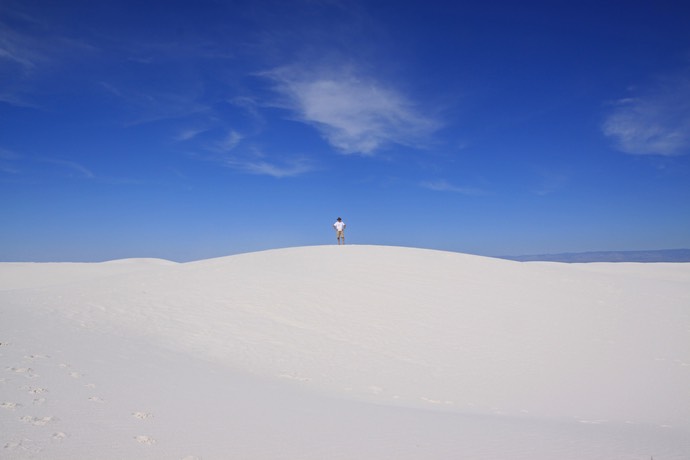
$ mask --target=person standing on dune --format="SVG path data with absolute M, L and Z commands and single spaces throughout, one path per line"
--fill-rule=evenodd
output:
M 345 244 L 344 231 L 346 225 L 339 216 L 336 221 L 333 225 L 336 231 L 336 236 L 338 241 L 338 245 Z M 342 239 L 342 244 L 341 242 Z

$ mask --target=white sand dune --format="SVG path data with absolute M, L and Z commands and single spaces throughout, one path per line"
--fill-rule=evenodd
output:
M 690 459 L 690 264 L 586 264 L 522 263 L 438 251 L 376 246 L 321 246 L 267 251 L 183 264 L 154 260 L 132 260 L 93 264 L 0 264 L 0 458 L 318 459 L 679 459 Z

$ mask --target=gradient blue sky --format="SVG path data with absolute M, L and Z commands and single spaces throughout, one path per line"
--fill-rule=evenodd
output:
M 414 246 L 489 255 L 690 247 L 690 3 L 683 1 L 318 1 L 63 1 L 3 0 L 0 6 L 0 256 L 1 261 L 95 261 L 132 257 L 155 257 L 185 261 L 279 247 L 336 243 L 331 224 L 342 215 L 348 243 Z

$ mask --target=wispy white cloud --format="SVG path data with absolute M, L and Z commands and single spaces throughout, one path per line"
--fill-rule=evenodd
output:
M 8 174 L 19 174 L 20 170 L 13 165 L 8 163 L 1 160 L 0 161 L 0 172 L 2 172 Z
M 185 128 L 180 131 L 175 137 L 175 141 L 187 141 L 191 140 L 195 138 L 200 134 L 208 130 L 207 129 L 195 128 Z
M 219 142 L 217 146 L 221 151 L 230 151 L 234 149 L 241 143 L 244 138 L 242 134 L 234 130 L 230 130 L 226 137 Z
M 304 174 L 315 169 L 312 163 L 306 157 L 296 157 L 284 158 L 278 161 L 261 158 L 255 155 L 254 157 L 240 157 L 236 156 L 226 157 L 224 161 L 225 165 L 244 173 L 259 175 L 266 175 L 277 178 L 292 177 Z
M 18 66 L 21 74 L 25 75 L 35 70 L 41 65 L 46 64 L 52 60 L 51 53 L 56 51 L 59 43 L 63 41 L 64 37 L 52 36 L 52 40 L 42 40 L 34 33 L 37 29 L 45 32 L 46 28 L 33 18 L 10 8 L 11 9 L 0 9 L 0 26 L 3 32 L 0 36 L 0 60 Z
M 478 196 L 487 194 L 484 190 L 478 188 L 472 187 L 457 186 L 443 179 L 437 179 L 439 180 L 421 182 L 420 186 L 427 189 L 435 191 L 457 193 L 470 196 Z
M 6 149 L 0 148 L 0 172 L 30 176 L 45 174 L 42 168 L 36 168 L 36 164 L 46 164 L 51 165 L 50 174 L 80 178 L 92 179 L 96 178 L 95 174 L 89 169 L 83 165 L 75 161 L 58 158 L 43 157 L 31 158 Z
M 207 159 L 242 173 L 257 175 L 266 175 L 277 178 L 292 177 L 304 174 L 315 169 L 311 160 L 306 155 L 268 154 L 254 144 L 245 134 L 233 129 L 228 129 L 224 135 L 202 146 L 201 150 L 206 151 L 209 155 Z
M 84 166 L 79 163 L 73 161 L 51 158 L 42 158 L 41 161 L 64 167 L 68 170 L 71 171 L 81 177 L 91 179 L 96 177 L 93 172 Z
M 10 150 L 4 149 L 5 148 L 0 148 L 0 160 L 17 160 L 21 158 L 22 158 L 22 156 Z
M 21 159 L 20 155 L 12 151 L 0 148 L 0 172 L 11 174 L 18 174 L 20 170 L 16 165 L 17 161 Z
M 274 83 L 274 88 L 282 97 L 279 105 L 293 112 L 298 120 L 314 126 L 331 145 L 343 153 L 373 154 L 378 150 L 390 144 L 418 146 L 425 142 L 430 134 L 440 127 L 440 123 L 430 117 L 422 115 L 408 98 L 388 85 L 373 78 L 360 76 L 350 68 L 338 68 L 304 69 L 294 66 L 280 68 L 260 74 Z
M 34 11 L 30 14 L 21 12 L 18 6 L 15 11 L 5 11 L 0 6 L 0 67 L 5 70 L 0 74 L 0 100 L 16 106 L 39 107 L 47 103 L 38 96 L 47 93 L 59 93 L 69 91 L 70 86 L 88 88 L 96 81 L 105 94 L 124 106 L 130 112 L 128 125 L 138 125 L 164 120 L 207 114 L 211 110 L 204 98 L 205 85 L 201 73 L 196 70 L 196 62 L 204 58 L 221 60 L 220 54 L 211 55 L 196 41 L 190 39 L 191 44 L 182 46 L 178 43 L 158 46 L 129 37 L 113 37 L 102 31 L 94 35 L 91 30 L 65 29 L 48 13 Z M 155 56 L 148 66 L 133 57 L 140 53 Z M 115 69 L 104 63 L 108 60 L 127 63 Z M 150 78 L 151 73 L 170 73 L 171 78 Z M 136 71 L 135 84 L 132 84 L 132 71 Z M 10 22 L 3 21 L 5 16 L 13 16 Z M 80 71 L 74 72 L 76 63 Z
M 24 73 L 30 73 L 46 66 L 59 64 L 71 59 L 86 58 L 85 53 L 91 53 L 97 50 L 93 45 L 82 40 L 70 37 L 68 33 L 44 18 L 44 12 L 39 8 L 29 12 L 32 7 L 24 4 L 26 2 L 14 2 L 14 5 L 3 5 L 0 9 L 0 26 L 2 30 L 0 37 L 0 60 L 8 61 L 20 66 Z
M 118 89 L 122 101 L 134 115 L 130 121 L 125 126 L 138 126 L 161 121 L 188 119 L 196 117 L 206 120 L 212 119 L 216 114 L 211 106 L 201 100 L 198 89 L 192 85 L 179 90 L 143 90 L 128 88 Z
M 570 180 L 569 176 L 564 172 L 548 170 L 541 168 L 536 171 L 538 179 L 538 183 L 536 187 L 533 191 L 534 194 L 541 196 L 549 195 L 557 192 L 567 186 Z
M 81 69 L 89 59 L 97 55 L 97 48 L 88 42 L 68 36 L 69 32 L 61 30 L 42 18 L 45 12 L 28 2 L 7 2 L 0 4 L 0 76 L 0 101 L 19 107 L 41 108 L 44 103 L 39 95 L 44 93 L 46 88 L 55 86 L 57 81 L 65 81 L 53 77 L 63 69 L 72 69 L 77 62 Z
M 652 88 L 641 94 L 616 101 L 615 107 L 605 120 L 602 126 L 603 133 L 614 140 L 618 149 L 628 154 L 673 156 L 690 153 L 690 70 L 684 74 L 662 79 Z
M 16 49 L 15 44 L 10 41 L 8 36 L 0 39 L 0 59 L 10 61 L 20 65 L 23 69 L 28 70 L 35 68 L 36 65 L 33 60 L 20 51 Z

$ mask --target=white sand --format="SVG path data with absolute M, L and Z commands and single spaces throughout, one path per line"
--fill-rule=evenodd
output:
M 159 458 L 164 459 L 579 459 L 690 459 L 690 264 L 590 264 L 522 263 L 437 251 L 375 246 L 321 246 L 260 252 L 183 264 L 154 260 L 131 260 L 92 264 L 0 264 L 0 458 L 91 459 Z

